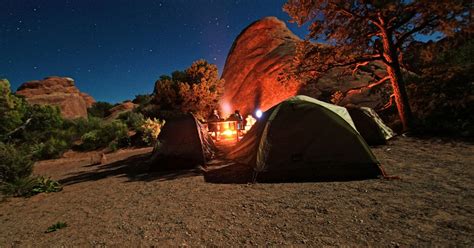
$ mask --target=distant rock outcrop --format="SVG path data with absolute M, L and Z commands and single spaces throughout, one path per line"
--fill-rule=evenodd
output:
M 26 100 L 31 104 L 47 104 L 59 107 L 64 118 L 72 119 L 82 117 L 87 118 L 87 109 L 96 101 L 89 95 L 82 92 L 76 87 L 72 78 L 64 77 L 58 77 L 54 76 L 52 77 L 48 77 L 41 80 L 30 81 L 23 84 L 17 90 L 16 94 L 25 96 Z
M 267 17 L 253 23 L 243 30 L 234 42 L 226 61 L 222 76 L 225 81 L 224 93 L 221 106 L 226 114 L 236 109 L 240 110 L 243 115 L 253 113 L 257 108 L 265 110 L 283 100 L 296 94 L 300 86 L 299 82 L 295 81 L 278 81 L 279 76 L 289 65 L 293 58 L 296 51 L 296 46 L 300 39 L 289 30 L 283 22 L 274 17 Z
M 114 119 L 116 119 L 120 114 L 131 111 L 137 107 L 139 105 L 137 104 L 136 104 L 131 101 L 125 101 L 115 106 L 109 110 L 110 114 L 106 117 L 107 120 Z

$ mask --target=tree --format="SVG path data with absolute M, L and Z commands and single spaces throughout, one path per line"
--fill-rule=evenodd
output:
M 198 60 L 193 63 L 190 68 L 186 69 L 186 74 L 189 81 L 179 83 L 179 95 L 182 99 L 181 110 L 184 112 L 192 112 L 197 115 L 198 118 L 205 119 L 210 114 L 213 109 L 217 109 L 220 96 L 222 95 L 224 80 L 219 79 L 217 65 L 211 64 L 204 60 Z
M 0 140 L 13 131 L 14 131 L 23 124 L 26 120 L 25 116 L 27 111 L 27 105 L 26 101 L 22 98 L 18 97 L 11 93 L 9 81 L 5 79 L 0 79 Z
M 385 65 L 392 88 L 395 101 L 404 130 L 408 130 L 412 125 L 412 115 L 401 71 L 401 62 L 405 48 L 413 41 L 417 35 L 450 35 L 466 27 L 471 30 L 470 23 L 471 1 L 463 0 L 400 0 L 396 1 L 380 0 L 289 0 L 282 8 L 300 25 L 310 22 L 308 39 L 299 46 L 293 73 L 299 77 L 312 77 L 336 67 L 352 66 L 356 69 L 360 66 L 373 61 L 382 61 Z M 319 41 L 324 39 L 328 45 L 315 45 L 310 41 Z M 383 83 L 386 79 L 376 82 Z
M 107 102 L 103 102 L 99 101 L 97 102 L 95 102 L 89 109 L 88 107 L 88 112 L 89 116 L 101 118 L 104 118 L 110 115 L 110 109 L 114 107 L 115 106 Z

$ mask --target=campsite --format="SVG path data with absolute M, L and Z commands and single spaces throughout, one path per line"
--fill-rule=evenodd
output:
M 472 144 L 434 139 L 417 139 L 399 136 L 385 145 L 372 149 L 389 174 L 400 176 L 401 180 L 384 180 L 378 179 L 344 182 L 264 183 L 251 184 L 243 183 L 233 183 L 232 172 L 221 172 L 226 179 L 219 181 L 211 172 L 206 180 L 206 174 L 193 170 L 187 170 L 171 173 L 159 173 L 148 174 L 142 163 L 150 154 L 152 149 L 124 150 L 108 155 L 109 165 L 88 166 L 89 154 L 74 154 L 58 160 L 40 162 L 35 168 L 35 173 L 51 176 L 65 184 L 63 191 L 49 194 L 43 193 L 30 198 L 14 198 L 0 204 L 0 243 L 15 246 L 37 245 L 42 246 L 126 246 L 130 245 L 147 246 L 159 244 L 163 246 L 225 246 L 230 243 L 239 246 L 345 246 L 449 246 L 453 244 L 467 247 L 473 244 L 473 170 L 469 169 L 474 159 Z M 43 234 L 48 226 L 58 221 L 66 221 L 69 227 L 47 235 Z
M 465 0 L 413 1 L 277 0 L 110 1 L 76 0 L 40 1 L 1 0 L 0 58 L 0 247 L 474 247 L 474 43 L 471 19 L 473 3 Z

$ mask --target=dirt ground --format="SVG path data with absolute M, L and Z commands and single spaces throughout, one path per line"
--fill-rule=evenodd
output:
M 94 153 L 78 154 L 72 153 L 61 159 L 40 162 L 35 165 L 35 174 L 49 176 L 65 185 L 63 191 L 56 193 L 42 194 L 29 198 L 10 198 L 0 204 L 0 247 L 21 246 L 244 246 L 372 246 L 380 247 L 430 246 L 451 246 L 474 247 L 474 144 L 434 139 L 424 140 L 400 136 L 385 146 L 374 148 L 374 152 L 389 174 L 400 176 L 402 180 L 385 180 L 381 179 L 344 182 L 265 183 L 249 184 L 231 180 L 225 161 L 216 161 L 205 171 L 197 170 L 163 173 L 149 173 L 145 164 L 152 149 L 123 150 L 107 155 L 107 165 L 90 165 Z M 51 233 L 45 233 L 46 228 L 59 221 L 68 223 L 68 227 Z

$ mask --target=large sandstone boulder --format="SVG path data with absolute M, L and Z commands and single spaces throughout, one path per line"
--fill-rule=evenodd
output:
M 267 17 L 253 23 L 243 30 L 234 42 L 226 61 L 222 76 L 225 81 L 224 94 L 221 101 L 222 111 L 226 114 L 237 109 L 244 115 L 252 113 L 257 109 L 265 110 L 285 99 L 296 94 L 300 85 L 298 81 L 278 81 L 280 75 L 290 64 L 296 51 L 296 44 L 301 40 L 289 30 L 283 22 L 274 17 Z
M 306 95 L 325 101 L 342 105 L 351 104 L 379 109 L 387 103 L 391 90 L 389 83 L 379 85 L 375 87 L 366 87 L 387 75 L 383 64 L 378 62 L 368 64 L 355 72 L 349 67 L 331 69 L 317 80 L 305 83 L 299 82 L 294 79 L 290 80 L 282 80 L 284 73 L 289 67 L 296 52 L 296 48 L 302 41 L 289 30 L 283 22 L 274 17 L 268 17 L 251 24 L 237 37 L 228 55 L 222 76 L 225 81 L 224 94 L 221 101 L 222 111 L 226 114 L 236 109 L 240 110 L 242 114 L 252 113 L 257 109 L 265 110 L 289 97 L 299 94 Z
M 85 93 L 80 92 L 78 88 L 76 87 L 72 78 L 52 76 L 54 77 L 48 77 L 41 80 L 30 81 L 23 84 L 18 88 L 16 94 L 25 96 L 26 100 L 31 104 L 47 104 L 60 107 L 62 116 L 70 119 L 82 117 L 87 118 L 87 110 L 95 101 L 92 97 Z

